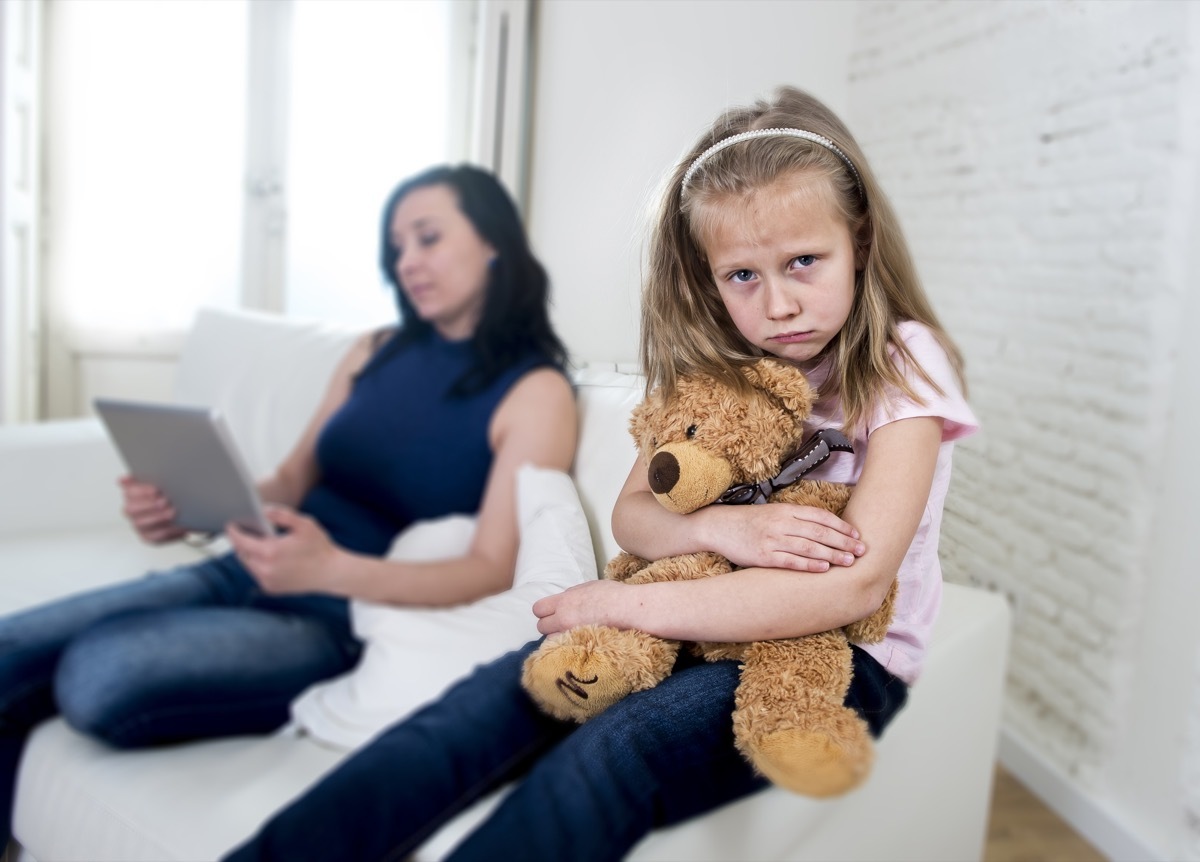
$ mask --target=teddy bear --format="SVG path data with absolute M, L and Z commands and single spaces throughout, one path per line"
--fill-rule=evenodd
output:
M 801 370 L 766 356 L 742 368 L 750 387 L 738 388 L 707 374 L 682 375 L 669 401 L 652 392 L 633 409 L 630 432 L 648 468 L 648 483 L 657 500 L 669 510 L 686 514 L 706 505 L 783 501 L 825 508 L 840 515 L 851 497 L 847 485 L 798 478 L 837 451 L 853 451 L 841 432 L 825 428 L 805 440 L 804 425 L 816 396 Z M 755 769 L 775 784 L 810 797 L 828 797 L 850 791 L 868 775 L 874 747 L 866 723 L 843 703 L 851 679 L 851 642 L 880 642 L 892 618 L 896 583 L 880 608 L 868 618 L 843 628 L 802 637 L 743 643 L 696 643 L 688 647 L 707 660 L 737 659 L 742 667 L 732 719 L 736 747 Z M 562 720 L 584 722 L 631 693 L 653 687 L 670 674 L 682 644 L 642 632 L 588 624 L 548 637 L 523 664 L 522 685 L 541 710 Z M 714 552 L 695 553 L 648 561 L 622 551 L 605 568 L 604 577 L 633 584 L 713 577 L 733 571 L 732 563 Z

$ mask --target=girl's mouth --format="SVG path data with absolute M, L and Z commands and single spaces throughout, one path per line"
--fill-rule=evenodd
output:
M 806 342 L 814 337 L 814 331 L 805 331 L 803 332 L 790 332 L 771 337 L 770 340 L 777 343 L 801 343 Z

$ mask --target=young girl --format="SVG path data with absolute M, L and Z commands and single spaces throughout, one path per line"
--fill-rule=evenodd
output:
M 856 485 L 843 520 L 821 510 L 789 505 L 713 506 L 689 515 L 669 514 L 650 494 L 645 463 L 635 464 L 613 512 L 613 533 L 623 547 L 645 558 L 705 550 L 721 553 L 743 568 L 728 575 L 695 581 L 639 585 L 597 580 L 541 600 L 534 607 L 544 635 L 595 622 L 686 640 L 739 641 L 801 636 L 845 625 L 872 613 L 899 572 L 900 585 L 894 624 L 882 644 L 853 648 L 854 679 L 846 699 L 878 737 L 900 708 L 918 674 L 941 595 L 937 540 L 953 441 L 975 430 L 975 420 L 963 399 L 959 355 L 937 322 L 917 278 L 894 214 L 850 133 L 824 105 L 800 91 L 784 88 L 774 101 L 723 114 L 671 175 L 654 233 L 643 307 L 643 358 L 649 386 L 670 391 L 681 373 L 703 369 L 739 382 L 738 365 L 768 353 L 804 369 L 823 394 L 812 425 L 841 428 L 854 440 L 854 456 L 838 455 L 811 476 Z M 390 729 L 266 825 L 233 859 L 402 859 L 456 813 L 505 782 L 518 781 L 496 810 L 454 851 L 452 859 L 620 860 L 651 829 L 697 816 L 766 785 L 733 748 L 731 720 L 738 665 L 681 658 L 675 672 L 655 688 L 633 694 L 580 727 L 542 716 L 519 687 L 520 665 L 536 643 L 482 668 L 426 710 Z

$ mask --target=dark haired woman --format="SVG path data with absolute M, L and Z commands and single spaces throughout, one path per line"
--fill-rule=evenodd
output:
M 401 324 L 360 338 L 338 366 L 319 408 L 290 455 L 258 487 L 281 534 L 266 539 L 229 527 L 232 553 L 0 618 L 0 847 L 8 836 L 17 762 L 26 736 L 34 725 L 58 710 L 73 727 L 124 748 L 203 737 L 273 731 L 288 719 L 290 702 L 309 685 L 352 668 L 362 649 L 349 627 L 348 598 L 427 607 L 457 604 L 502 591 L 512 584 L 518 541 L 515 476 L 523 462 L 566 470 L 573 459 L 577 430 L 573 393 L 564 373 L 565 351 L 548 322 L 548 277 L 530 250 L 513 201 L 492 175 L 475 167 L 434 167 L 398 186 L 384 208 L 380 264 L 396 292 Z M 402 562 L 383 559 L 394 537 L 414 520 L 477 512 L 477 529 L 466 555 L 430 562 Z M 140 537 L 153 544 L 181 538 L 170 504 L 153 486 L 124 478 L 125 512 Z

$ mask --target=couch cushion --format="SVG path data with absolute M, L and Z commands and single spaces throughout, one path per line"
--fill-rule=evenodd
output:
M 601 569 L 620 550 L 611 533 L 611 514 L 618 495 L 637 457 L 637 452 L 628 428 L 629 412 L 642 399 L 644 382 L 641 376 L 610 364 L 590 364 L 574 373 L 580 422 L 580 438 L 572 472 L 591 530 L 598 565 Z
M 176 377 L 175 398 L 178 403 L 218 408 L 226 417 L 232 434 L 254 477 L 273 471 L 295 443 L 314 414 L 338 363 L 345 355 L 359 333 L 316 323 L 303 323 L 269 314 L 201 309 L 184 343 Z
M 405 608 L 356 601 L 351 607 L 356 631 L 367 646 L 359 665 L 349 673 L 308 689 L 293 705 L 294 720 L 319 742 L 348 750 L 358 746 L 405 715 L 438 697 L 452 682 L 468 674 L 475 666 L 539 637 L 531 605 L 540 598 L 597 576 L 588 528 L 571 478 L 562 472 L 525 465 L 518 473 L 518 511 L 521 539 L 512 589 L 465 605 L 445 608 Z M 457 516 L 414 526 L 399 538 L 391 554 L 394 558 L 411 560 L 432 559 L 466 552 L 474 529 L 474 519 Z
M 126 524 L 113 527 L 83 530 L 33 532 L 0 540 L 0 615 L 108 584 L 141 576 L 148 572 L 170 568 L 178 564 L 198 560 L 199 552 L 185 545 L 149 546 L 140 542 Z

